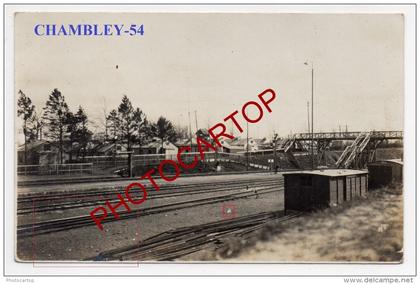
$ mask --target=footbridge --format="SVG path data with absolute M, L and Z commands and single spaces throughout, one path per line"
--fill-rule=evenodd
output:
M 376 151 L 380 145 L 387 140 L 403 140 L 403 131 L 373 131 L 365 132 L 360 131 L 356 132 L 331 132 L 307 133 L 298 133 L 276 141 L 276 151 L 283 153 L 288 160 L 298 168 L 304 168 L 298 162 L 294 156 L 296 152 L 304 152 L 311 153 L 313 148 L 315 163 L 317 165 L 323 165 L 338 168 L 365 168 L 367 164 L 376 160 Z M 344 150 L 341 154 L 333 153 L 331 148 L 333 141 L 343 141 L 344 146 Z

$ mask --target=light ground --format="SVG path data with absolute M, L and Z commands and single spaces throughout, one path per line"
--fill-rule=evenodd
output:
M 237 243 L 231 243 L 230 248 L 219 252 L 209 251 L 184 257 L 184 260 L 219 260 L 239 262 L 272 261 L 279 262 L 294 262 L 335 261 L 344 262 L 353 261 L 364 262 L 369 261 L 380 262 L 384 261 L 391 262 L 400 262 L 403 258 L 403 197 L 401 187 L 374 190 L 370 192 L 367 200 L 360 200 L 342 207 L 328 209 L 299 218 L 293 222 L 285 224 L 271 223 L 262 231 L 257 234 L 253 241 L 244 246 Z
M 227 217 L 222 214 L 222 205 L 227 204 L 234 205 L 236 209 L 236 217 L 267 211 L 283 210 L 283 196 L 280 186 L 278 192 L 271 193 L 249 198 L 211 204 L 174 211 L 112 222 L 104 224 L 104 232 L 99 231 L 95 225 L 64 231 L 18 239 L 17 244 L 18 248 L 17 255 L 20 260 L 79 260 L 95 256 L 103 251 L 133 244 L 152 236 L 176 228 L 202 224 L 215 221 L 223 220 Z M 203 177 L 185 177 L 177 179 L 176 184 L 185 184 L 192 183 L 248 180 L 249 179 L 262 180 L 273 174 L 240 174 L 238 175 L 230 175 Z M 46 191 L 83 189 L 87 190 L 110 186 L 121 187 L 128 185 L 131 181 L 125 181 L 114 185 L 110 182 L 104 183 L 75 184 L 67 185 L 38 187 L 26 188 L 20 190 L 35 191 L 39 192 Z M 55 219 L 64 217 L 89 214 L 92 207 L 81 208 L 83 209 L 60 211 L 44 216 L 37 214 L 24 218 L 18 218 L 22 224 L 30 222 L 35 218 L 35 220 Z M 167 198 L 146 200 L 139 208 L 145 208 L 169 203 L 220 195 L 230 193 L 228 191 L 224 193 L 202 194 L 187 196 L 180 198 Z M 282 175 L 278 174 L 279 180 Z

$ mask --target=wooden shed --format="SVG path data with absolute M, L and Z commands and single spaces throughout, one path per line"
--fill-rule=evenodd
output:
M 285 210 L 292 210 L 307 211 L 324 207 L 335 206 L 359 197 L 366 197 L 368 186 L 368 171 L 341 169 L 326 169 L 324 170 L 304 171 L 284 173 L 284 194 Z
M 369 177 L 370 175 L 369 183 L 369 187 L 373 189 L 382 187 L 394 183 L 402 183 L 403 177 L 403 161 L 396 159 L 394 160 L 387 160 L 375 162 L 368 165 Z

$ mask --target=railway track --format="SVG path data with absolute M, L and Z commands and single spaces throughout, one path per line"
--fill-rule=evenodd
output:
M 18 181 L 18 187 L 23 187 L 51 185 L 68 184 L 86 183 L 109 182 L 114 182 L 131 181 L 138 180 L 138 177 L 131 177 L 133 178 L 127 177 L 110 176 L 102 177 L 96 176 L 94 177 L 74 177 L 54 179 L 30 180 L 24 180 Z M 194 176 L 217 176 L 237 174 L 265 173 L 268 171 L 265 170 L 252 170 L 248 171 L 244 171 L 220 172 L 212 172 L 192 174 L 186 174 L 185 176 L 193 177 Z
M 101 204 L 106 200 L 118 202 L 115 195 L 118 193 L 124 194 L 124 190 L 108 189 L 98 190 L 62 192 L 52 192 L 40 195 L 38 194 L 29 194 L 18 196 L 17 214 L 19 215 L 70 209 L 86 207 Z M 278 185 L 281 189 L 283 186 L 283 179 L 275 178 L 266 180 L 251 180 L 224 182 L 203 183 L 183 185 L 170 185 L 162 186 L 160 191 L 149 191 L 148 199 L 153 199 L 173 197 L 178 197 L 188 195 L 194 195 L 198 194 L 219 192 L 229 190 L 251 189 L 258 190 L 263 187 Z
M 53 198 L 60 198 L 68 196 L 76 196 L 80 195 L 89 196 L 95 196 L 100 194 L 113 193 L 117 192 L 115 186 L 103 188 L 97 190 L 93 189 L 70 190 L 64 191 L 63 190 L 57 191 L 53 191 L 38 193 L 39 192 L 25 193 L 19 194 L 18 200 L 28 201 L 32 201 L 33 198 L 41 199 L 44 198 L 52 199 Z M 277 176 L 258 179 L 245 179 L 237 181 L 238 180 L 211 182 L 192 183 L 181 185 L 176 183 L 166 184 L 161 185 L 161 190 L 168 190 L 175 189 L 181 187 L 186 188 L 190 187 L 194 188 L 198 186 L 204 186 L 222 184 L 228 185 L 242 183 L 248 183 L 266 181 L 282 181 L 283 179 L 281 175 Z
M 256 195 L 253 191 L 251 192 L 242 192 L 197 199 L 190 200 L 146 208 L 133 210 L 129 212 L 126 211 L 118 212 L 120 219 L 115 219 L 111 214 L 101 222 L 103 223 L 110 222 L 142 216 L 161 213 L 188 208 L 210 204 L 246 198 L 252 197 Z M 37 222 L 17 226 L 17 237 L 27 237 L 61 231 L 88 226 L 96 226 L 89 215 L 82 215 L 73 217 Z M 277 185 L 267 186 L 258 191 L 258 195 L 267 194 L 280 191 L 278 184 Z
M 166 261 L 175 259 L 210 247 L 215 248 L 226 246 L 225 240 L 229 238 L 239 238 L 242 240 L 249 238 L 251 233 L 263 227 L 267 222 L 275 220 L 286 222 L 303 214 L 299 212 L 289 212 L 286 216 L 282 210 L 273 212 L 266 212 L 242 217 L 233 219 L 219 221 L 201 225 L 176 229 L 159 234 L 133 245 L 123 247 L 100 253 L 100 254 L 86 260 L 99 261 L 111 261 L 115 260 L 124 261 Z

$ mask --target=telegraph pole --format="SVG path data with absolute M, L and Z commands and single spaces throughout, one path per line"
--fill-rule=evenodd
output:
M 310 131 L 310 116 L 309 105 L 309 101 L 307 101 L 307 132 L 309 135 Z
M 195 112 L 195 117 L 196 131 L 198 131 L 198 127 L 197 116 L 197 112 L 195 109 L 194 114 Z
M 311 129 L 311 156 L 312 166 L 312 170 L 314 170 L 314 118 L 313 120 L 314 116 L 314 71 L 313 64 L 312 62 L 311 71 L 311 76 L 312 80 L 311 89 L 311 124 L 312 122 Z
M 247 142 L 246 147 L 246 169 L 248 172 L 249 168 L 249 124 L 247 120 L 247 135 L 246 144 Z
M 273 144 L 273 157 L 274 155 L 273 162 L 273 169 L 275 174 L 277 174 L 277 150 L 276 152 L 277 148 L 277 140 L 278 134 L 276 133 L 274 133 Z
M 314 169 L 314 125 L 314 119 L 313 121 L 314 115 L 314 111 L 313 113 L 314 107 L 314 71 L 313 62 L 311 62 L 311 167 L 313 171 Z M 309 66 L 308 62 L 306 62 L 303 64 Z
M 191 122 L 190 111 L 188 111 L 189 128 L 189 134 L 191 151 L 192 153 L 192 133 Z

